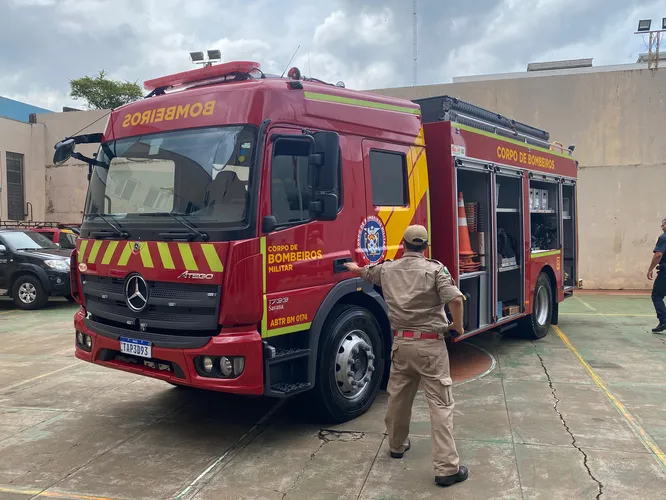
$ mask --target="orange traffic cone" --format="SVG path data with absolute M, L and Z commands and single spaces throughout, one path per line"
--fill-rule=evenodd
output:
M 477 255 L 472 249 L 470 240 L 464 201 L 462 192 L 459 192 L 458 207 L 458 232 L 460 264 L 461 271 L 468 272 L 472 272 L 476 270 L 480 267 L 480 263 L 473 261 L 473 257 Z

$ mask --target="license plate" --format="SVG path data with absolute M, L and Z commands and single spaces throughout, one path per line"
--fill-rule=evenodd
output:
M 152 347 L 150 342 L 142 340 L 120 337 L 120 350 L 122 353 L 135 355 L 141 357 L 148 358 L 152 358 Z

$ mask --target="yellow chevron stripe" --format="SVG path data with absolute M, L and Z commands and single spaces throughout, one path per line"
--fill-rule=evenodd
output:
M 111 241 L 108 246 L 106 250 L 102 259 L 101 264 L 106 265 L 110 263 L 119 242 L 117 241 Z
M 128 241 L 125 246 L 120 257 L 119 256 L 118 265 L 121 266 L 126 266 L 130 257 L 132 253 L 132 249 L 133 243 Z
M 88 259 L 88 263 L 95 263 L 99 250 L 102 244 L 102 240 L 96 240 L 93 244 Z
M 142 242 L 140 245 L 140 255 L 142 263 L 145 268 L 152 268 L 154 267 L 151 254 L 150 253 L 149 244 L 146 242 Z
M 78 258 L 78 262 L 82 262 L 88 242 L 88 240 L 82 240 L 79 247 Z
M 170 252 L 168 243 L 164 242 L 158 242 L 157 245 L 161 260 L 162 260 L 162 264 L 165 269 L 176 269 Z
M 186 270 L 191 271 L 198 271 L 198 267 L 193 256 L 189 243 L 178 243 L 178 247 L 184 264 L 186 268 Z
M 212 244 L 202 244 L 201 247 L 209 267 L 212 272 L 222 272 L 224 269 L 223 265 L 221 262 L 214 245 Z
M 422 153 L 414 167 L 409 181 L 410 185 L 410 192 L 413 196 L 409 207 L 405 208 L 396 208 L 386 224 L 386 220 L 391 211 L 389 210 L 381 210 L 380 216 L 386 225 L 387 241 L 387 259 L 393 259 L 397 252 L 401 243 L 405 229 L 412 223 L 417 208 L 427 193 L 428 189 L 427 163 L 425 153 Z M 422 148 L 420 147 L 412 147 L 409 156 L 411 163 L 415 160 Z

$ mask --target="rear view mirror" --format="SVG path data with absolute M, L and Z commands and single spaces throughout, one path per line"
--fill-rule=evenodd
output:
M 71 157 L 74 152 L 75 148 L 75 139 L 66 139 L 59 142 L 55 146 L 55 151 L 54 155 L 53 160 L 54 165 L 59 165 L 64 163 Z
M 317 171 L 314 175 L 315 181 L 315 200 L 312 205 L 317 218 L 321 220 L 334 220 L 337 218 L 338 206 L 338 201 L 336 192 L 337 188 L 339 163 L 340 159 L 339 136 L 336 132 L 314 132 L 313 137 L 315 141 L 314 152 L 310 159 L 310 165 Z
M 2 244 L 0 244 L 0 254 L 5 254 L 7 250 L 6 246 Z

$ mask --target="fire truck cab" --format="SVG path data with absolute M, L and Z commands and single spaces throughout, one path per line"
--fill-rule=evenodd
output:
M 343 263 L 353 260 L 366 266 L 402 256 L 401 235 L 409 224 L 424 224 L 433 236 L 430 254 L 450 267 L 474 309 L 467 317 L 470 335 L 518 319 L 536 323 L 530 334 L 543 336 L 565 291 L 560 257 L 544 251 L 543 259 L 530 258 L 534 251 L 521 245 L 517 271 L 505 269 L 512 280 L 498 281 L 494 220 L 505 218 L 521 239 L 530 231 L 525 201 L 529 183 L 554 183 L 559 197 L 563 183 L 546 168 L 544 177 L 527 178 L 533 165 L 509 161 L 499 171 L 494 161 L 471 157 L 474 151 L 528 151 L 518 135 L 512 139 L 485 131 L 480 140 L 475 128 L 438 120 L 424 128 L 419 103 L 354 91 L 302 76 L 294 67 L 286 79 L 264 74 L 257 63 L 243 61 L 210 66 L 146 82 L 147 98 L 112 111 L 104 133 L 73 137 L 56 144 L 55 164 L 74 156 L 90 163 L 90 181 L 81 231 L 72 262 L 72 293 L 81 306 L 74 319 L 78 359 L 160 379 L 173 384 L 242 394 L 285 397 L 311 390 L 317 406 L 330 420 L 344 422 L 369 409 L 387 373 L 392 335 L 381 291 L 348 273 Z M 481 203 L 487 229 L 482 260 L 472 277 L 458 271 L 458 188 L 471 201 Z M 519 210 L 510 222 L 495 203 L 497 184 Z M 576 175 L 573 159 L 538 145 L 539 157 L 553 158 L 556 172 L 564 162 L 574 166 L 565 173 Z M 76 143 L 101 142 L 96 158 L 87 158 L 74 151 Z M 518 308 L 505 318 L 494 314 L 505 297 Z M 539 318 L 533 311 L 533 294 L 546 305 Z

